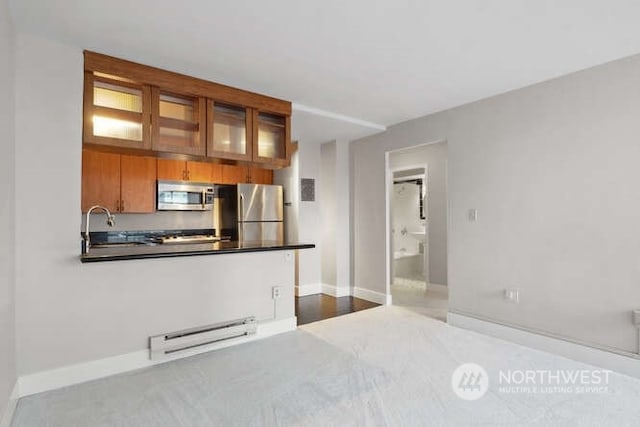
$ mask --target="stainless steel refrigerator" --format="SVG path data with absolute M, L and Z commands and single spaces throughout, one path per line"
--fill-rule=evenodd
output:
M 284 237 L 283 206 L 283 190 L 281 186 L 275 185 L 240 184 L 232 186 L 220 186 L 218 190 L 220 204 L 222 235 L 229 235 L 232 239 L 246 242 L 253 241 L 273 241 L 282 242 Z

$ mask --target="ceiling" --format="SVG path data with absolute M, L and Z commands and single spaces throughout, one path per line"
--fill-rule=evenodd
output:
M 351 138 L 381 131 L 386 126 L 497 94 L 640 52 L 640 2 L 633 0 L 309 0 L 236 0 L 232 1 L 198 0 L 167 1 L 149 0 L 10 0 L 17 29 L 43 35 L 72 45 L 294 101 L 294 138 L 309 135 L 316 139 Z

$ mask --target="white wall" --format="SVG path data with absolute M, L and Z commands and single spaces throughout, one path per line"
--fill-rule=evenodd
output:
M 321 144 L 320 157 L 321 168 L 320 173 L 319 191 L 321 202 L 320 206 L 322 219 L 322 234 L 321 271 L 322 283 L 336 287 L 336 190 L 336 141 Z
M 428 246 L 429 283 L 447 285 L 447 142 L 441 142 L 433 144 L 422 145 L 404 150 L 396 151 L 389 155 L 389 164 L 392 169 L 419 164 L 427 164 L 428 208 L 427 216 Z
M 279 319 L 293 317 L 293 251 L 284 251 L 84 264 L 79 261 L 79 226 L 81 171 L 81 145 L 83 66 L 81 49 L 69 47 L 31 35 L 20 33 L 17 39 L 16 65 L 16 191 L 22 196 L 16 199 L 16 322 L 18 373 L 22 375 L 67 365 L 146 349 L 149 335 L 251 315 L 263 321 L 273 316 L 274 308 Z M 271 297 L 271 286 L 283 286 L 283 296 L 275 305 Z
M 320 208 L 322 219 L 322 274 L 323 292 L 338 297 L 351 295 L 350 211 L 349 156 L 349 142 L 345 140 L 337 140 L 321 144 L 321 152 L 320 163 L 321 167 L 319 188 L 320 192 Z
M 351 226 L 352 222 L 351 211 L 351 195 L 350 172 L 351 161 L 350 156 L 350 141 L 343 139 L 337 139 L 336 144 L 335 187 L 335 191 L 336 238 L 335 248 L 336 266 L 336 284 L 340 295 L 348 293 L 353 286 L 352 278 L 351 235 Z
M 385 152 L 422 143 L 448 140 L 449 238 L 449 309 L 621 351 L 637 351 L 637 332 L 631 321 L 631 310 L 640 307 L 638 215 L 640 208 L 640 142 L 640 55 L 615 62 L 391 127 L 387 132 L 352 143 L 354 190 L 354 285 L 381 292 L 385 291 L 385 228 L 384 184 Z M 506 287 L 520 289 L 520 305 L 504 302 L 502 292 Z M 470 223 L 467 212 L 473 208 L 478 209 L 478 220 Z
M 14 268 L 15 222 L 14 202 L 15 198 L 15 146 L 14 123 L 15 118 L 14 103 L 14 32 L 7 1 L 3 0 L 0 3 L 0 162 L 0 237 L 0 305 L 0 336 L 2 340 L 0 347 L 0 421 L 16 380 L 15 351 L 15 272 Z
M 351 282 L 350 229 L 349 142 L 341 140 L 324 143 L 299 141 L 297 156 L 291 167 L 274 173 L 274 182 L 285 184 L 292 181 L 298 184 L 302 178 L 310 178 L 315 180 L 315 201 L 301 201 L 299 197 L 300 188 L 291 184 L 289 186 L 294 187 L 297 194 L 293 201 L 294 206 L 287 211 L 298 218 L 292 222 L 296 224 L 298 232 L 295 240 L 302 242 L 316 244 L 316 248 L 299 252 L 299 294 L 304 295 L 324 292 L 336 296 L 349 295 Z
M 316 201 L 300 201 L 298 212 L 298 238 L 300 242 L 316 244 L 316 248 L 299 252 L 299 286 L 308 289 L 312 289 L 314 293 L 320 291 L 322 282 L 321 271 L 322 237 L 322 217 L 320 209 L 319 185 L 320 175 L 320 143 L 305 143 L 305 141 L 299 141 L 298 158 L 298 168 L 299 172 L 298 183 L 301 178 L 308 178 L 315 179 L 316 189 Z

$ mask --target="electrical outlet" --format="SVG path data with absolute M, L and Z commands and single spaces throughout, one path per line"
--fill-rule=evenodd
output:
M 468 212 L 468 219 L 470 222 L 474 222 L 477 221 L 477 209 L 469 209 Z
M 633 322 L 635 325 L 636 326 L 640 328 L 640 309 L 637 309 L 633 311 Z
M 272 299 L 279 299 L 281 296 L 281 287 L 279 286 L 275 286 L 273 287 L 272 288 Z
M 504 292 L 504 299 L 510 302 L 518 304 L 519 302 L 519 293 L 518 289 L 505 289 Z

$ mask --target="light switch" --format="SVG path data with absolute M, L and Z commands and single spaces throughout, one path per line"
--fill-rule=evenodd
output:
M 477 219 L 477 209 L 469 209 L 468 212 L 468 218 L 470 222 L 475 222 Z

